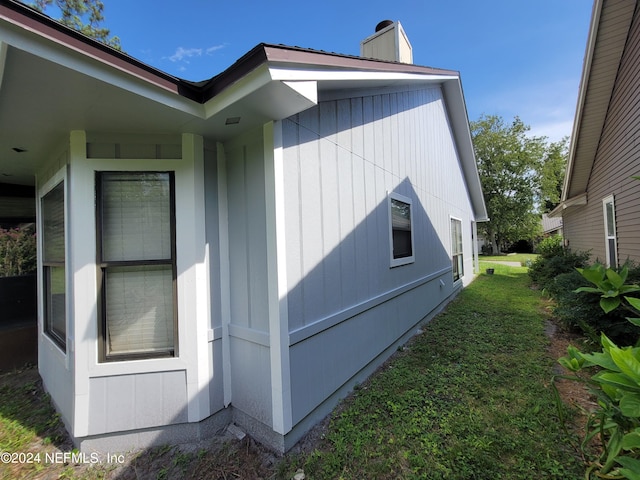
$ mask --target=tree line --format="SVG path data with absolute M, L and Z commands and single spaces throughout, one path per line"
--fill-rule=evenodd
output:
M 549 142 L 547 137 L 537 137 L 529 135 L 530 127 L 524 124 L 518 116 L 509 123 L 498 115 L 483 116 L 470 124 L 477 164 L 488 214 L 490 221 L 478 224 L 478 229 L 493 248 L 493 253 L 501 253 L 507 246 L 520 240 L 532 241 L 541 234 L 541 215 L 550 211 L 558 205 L 560 200 L 568 151 L 568 137 L 556 142 Z

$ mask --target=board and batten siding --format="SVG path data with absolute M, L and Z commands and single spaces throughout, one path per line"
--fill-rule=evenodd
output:
M 636 10 L 614 88 L 587 190 L 588 205 L 563 214 L 564 233 L 573 251 L 591 251 L 591 260 L 605 262 L 606 254 L 602 200 L 609 195 L 614 195 L 616 223 L 618 264 L 623 264 L 628 258 L 640 262 L 640 181 L 630 178 L 640 175 L 640 78 L 640 12 Z
M 230 315 L 229 322 L 229 349 L 230 353 L 232 402 L 234 407 L 266 425 L 271 425 L 272 418 L 268 304 L 267 293 L 267 263 L 264 152 L 262 129 L 258 129 L 224 144 L 227 193 L 228 225 Z
M 435 87 L 322 101 L 315 107 L 282 121 L 283 140 L 288 299 L 293 424 L 297 423 L 353 377 L 373 362 L 381 361 L 387 349 L 433 311 L 444 304 L 462 283 L 452 283 L 450 217 L 462 220 L 466 277 L 472 276 L 471 232 L 472 210 L 451 131 L 441 88 Z M 391 269 L 389 197 L 392 192 L 411 199 L 412 207 L 415 262 Z

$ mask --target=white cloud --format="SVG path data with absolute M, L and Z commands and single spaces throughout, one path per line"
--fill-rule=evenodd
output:
M 167 57 L 170 61 L 175 62 L 182 62 L 189 63 L 189 59 L 196 57 L 200 57 L 204 54 L 207 55 L 211 55 L 218 50 L 223 49 L 226 45 L 224 44 L 202 48 L 190 48 L 178 47 L 173 55 Z
M 193 57 L 201 56 L 203 50 L 200 48 L 190 48 L 186 49 L 182 47 L 178 47 L 173 55 L 172 55 L 167 58 L 173 62 L 186 61 L 190 58 Z
M 226 44 L 220 44 L 222 45 L 217 45 L 210 47 L 206 49 L 206 53 L 207 55 L 211 55 L 215 52 L 221 49 L 225 48 Z

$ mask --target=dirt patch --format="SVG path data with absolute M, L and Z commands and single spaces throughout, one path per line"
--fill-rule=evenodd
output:
M 556 385 L 564 402 L 587 412 L 591 412 L 595 409 L 597 405 L 589 391 L 582 383 L 562 378 L 556 378 Z M 550 339 L 549 353 L 554 360 L 567 355 L 567 348 L 571 345 L 579 348 L 583 342 L 583 338 L 576 334 L 565 331 L 557 326 L 554 321 L 548 320 L 545 332 Z M 554 366 L 554 373 L 557 375 L 568 375 L 571 373 L 558 363 Z

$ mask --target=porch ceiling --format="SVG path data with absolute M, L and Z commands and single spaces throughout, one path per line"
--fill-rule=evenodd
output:
M 217 140 L 225 139 L 276 118 L 282 118 L 314 104 L 293 87 L 281 82 L 272 82 L 267 69 L 257 71 L 241 85 L 231 88 L 226 95 L 204 105 L 171 92 L 157 91 L 142 80 L 127 78 L 128 85 L 124 88 L 109 78 L 103 79 L 4 44 L 5 49 L 4 62 L 0 67 L 0 182 L 33 185 L 35 174 L 44 160 L 49 160 L 54 152 L 62 148 L 70 130 L 82 130 L 99 132 L 172 134 L 186 132 L 195 133 Z M 238 125 L 224 125 L 228 117 L 241 117 Z

